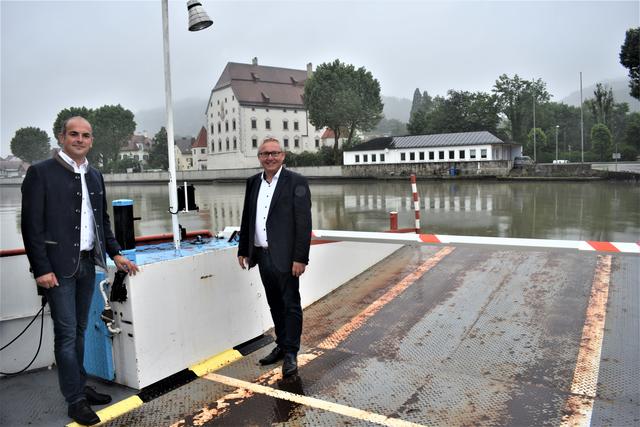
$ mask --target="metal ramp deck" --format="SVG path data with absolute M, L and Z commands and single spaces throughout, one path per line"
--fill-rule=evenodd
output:
M 455 247 L 407 246 L 305 310 L 299 376 L 282 380 L 279 366 L 261 367 L 256 361 L 271 350 L 269 345 L 104 423 L 108 426 L 318 425 L 430 425 L 453 426 L 483 425 L 536 426 L 553 425 L 640 426 L 640 256 L 618 254 Z M 4 418 L 8 413 L 6 394 L 18 377 L 0 381 Z M 64 418 L 64 405 L 61 399 L 47 410 Z M 42 411 L 37 402 L 29 403 L 32 412 Z M 14 414 L 2 425 L 13 425 Z

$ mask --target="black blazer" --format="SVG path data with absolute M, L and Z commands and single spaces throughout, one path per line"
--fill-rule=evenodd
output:
M 311 198 L 307 179 L 303 176 L 282 167 L 269 209 L 266 225 L 270 251 L 275 267 L 282 272 L 289 272 L 294 261 L 308 264 L 312 228 L 311 205 Z M 247 179 L 239 242 L 238 256 L 249 257 L 249 268 L 255 266 L 257 261 L 255 255 L 254 244 L 257 200 L 262 178 L 262 172 Z
M 55 273 L 57 277 L 71 277 L 77 270 L 80 258 L 80 226 L 82 203 L 82 187 L 80 174 L 74 172 L 72 167 L 56 154 L 53 158 L 30 166 L 22 185 L 22 200 L 21 227 L 24 246 L 35 278 L 51 272 Z M 108 213 L 103 176 L 94 168 L 89 166 L 85 178 L 95 221 L 94 228 L 96 239 L 94 245 L 94 263 L 106 268 L 105 250 L 112 259 L 121 249 L 112 232 Z

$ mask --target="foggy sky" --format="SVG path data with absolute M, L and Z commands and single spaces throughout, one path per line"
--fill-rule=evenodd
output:
M 578 72 L 583 71 L 583 86 L 628 75 L 626 69 L 619 64 L 619 51 L 627 28 L 640 26 L 638 1 L 558 2 L 510 2 L 352 1 L 201 1 L 215 24 L 207 30 L 188 33 L 186 0 L 169 3 L 173 100 L 208 97 L 227 61 L 249 63 L 254 56 L 263 65 L 302 69 L 310 62 L 316 65 L 337 59 L 369 70 L 380 82 L 383 95 L 410 98 L 416 86 L 434 95 L 444 95 L 448 89 L 490 91 L 497 77 L 503 73 L 543 79 L 556 102 L 579 88 Z M 29 126 L 40 127 L 52 137 L 52 125 L 59 110 L 72 106 L 98 107 L 107 104 L 120 104 L 134 112 L 165 105 L 160 0 L 136 1 L 0 1 L 1 51 L 0 156 L 8 155 L 10 141 L 18 128 Z

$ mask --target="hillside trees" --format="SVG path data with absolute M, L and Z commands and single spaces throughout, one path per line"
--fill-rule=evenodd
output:
M 592 114 L 596 122 L 608 125 L 611 119 L 611 115 L 614 103 L 613 93 L 610 87 L 608 89 L 601 83 L 597 83 L 594 92 L 594 98 L 590 99 L 585 102 Z
M 43 160 L 49 157 L 50 148 L 49 141 L 50 140 L 46 132 L 36 127 L 25 127 L 17 130 L 10 143 L 10 147 L 12 154 L 31 164 L 35 161 Z
M 629 70 L 628 74 L 630 79 L 629 85 L 630 89 L 630 95 L 637 99 L 640 99 L 640 27 L 627 30 L 624 43 L 622 44 L 619 56 L 621 65 L 622 65 Z
M 612 145 L 612 138 L 611 134 L 609 130 L 605 125 L 601 123 L 597 123 L 592 127 L 591 131 L 591 135 L 593 151 L 599 156 L 599 160 L 602 161 L 608 160 L 608 155 L 611 151 Z
M 510 126 L 510 136 L 513 141 L 521 143 L 525 141 L 528 130 L 533 126 L 529 126 L 529 117 L 532 117 L 532 111 L 534 99 L 537 104 L 549 101 L 550 95 L 546 89 L 546 83 L 540 79 L 528 81 L 520 78 L 516 73 L 511 79 L 506 73 L 499 76 L 494 85 L 493 91 L 497 96 L 501 112 L 508 118 Z
M 433 108 L 421 108 L 412 116 L 407 128 L 411 134 L 424 134 L 487 131 L 497 134 L 497 127 L 499 122 L 497 96 L 481 92 L 473 92 L 449 90 L 446 98 L 436 97 L 433 101 Z
M 540 128 L 537 127 L 530 130 L 527 136 L 527 143 L 523 147 L 523 154 L 528 155 L 537 161 L 537 153 L 541 151 L 547 151 L 548 149 L 547 137 L 544 131 Z M 534 131 L 535 133 L 535 145 L 534 142 Z
M 94 146 L 89 155 L 93 152 L 97 153 L 92 158 L 95 160 L 100 159 L 105 169 L 110 170 L 110 164 L 118 160 L 118 155 L 121 149 L 127 142 L 135 130 L 136 126 L 133 113 L 119 105 L 106 105 L 94 110 L 92 123 L 94 136 Z
M 324 63 L 319 65 L 311 78 L 306 80 L 304 92 L 304 100 L 305 106 L 309 113 L 309 120 L 316 128 L 329 127 L 334 133 L 334 160 L 336 164 L 340 164 L 338 140 L 346 131 L 349 144 L 356 130 L 368 131 L 376 125 L 382 117 L 383 106 L 380 95 L 380 86 L 378 81 L 363 67 L 356 69 L 353 65 L 341 63 L 338 59 L 331 63 Z
M 154 137 L 154 142 L 151 148 L 149 156 L 148 164 L 150 168 L 155 169 L 159 169 L 168 170 L 168 142 L 166 130 L 163 126 Z
M 71 107 L 61 110 L 58 114 L 53 125 L 54 135 L 58 136 L 62 130 L 62 123 L 69 118 L 76 116 L 84 117 L 91 123 L 94 137 L 93 147 L 87 155 L 88 160 L 103 171 L 111 171 L 113 163 L 117 161 L 120 150 L 127 142 L 135 130 L 136 125 L 133 112 L 119 105 L 105 105 L 95 109 L 91 109 L 84 107 Z
M 395 136 L 405 135 L 407 133 L 407 129 L 406 124 L 396 119 L 388 119 L 383 117 L 373 130 L 371 132 L 376 135 Z

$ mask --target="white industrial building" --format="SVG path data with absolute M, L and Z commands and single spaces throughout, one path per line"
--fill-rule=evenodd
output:
M 375 138 L 371 140 L 345 150 L 343 154 L 343 165 L 385 164 L 426 163 L 451 162 L 469 162 L 503 160 L 512 160 L 517 156 L 522 156 L 522 145 L 503 141 L 487 131 L 479 132 L 472 132 Z
M 312 72 L 312 64 L 307 64 L 307 71 L 258 65 L 256 57 L 252 64 L 228 63 L 211 93 L 206 112 L 207 119 L 208 151 L 207 169 L 225 169 L 255 167 L 259 166 L 257 155 L 259 145 L 267 138 L 277 138 L 285 150 L 293 152 L 317 151 L 321 144 L 321 137 L 324 129 L 317 129 L 309 122 L 308 115 L 303 103 L 304 83 Z

